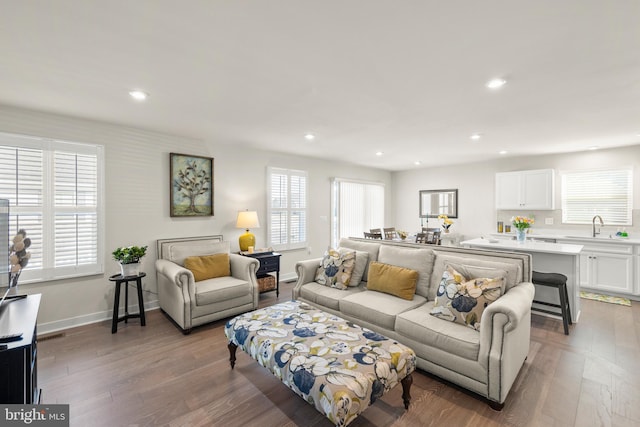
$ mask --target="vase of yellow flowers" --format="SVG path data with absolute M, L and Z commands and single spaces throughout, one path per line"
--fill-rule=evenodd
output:
M 445 233 L 449 233 L 451 225 L 453 224 L 453 220 L 449 219 L 447 215 L 445 214 L 440 214 L 439 216 L 438 214 L 438 219 L 442 220 L 442 227 Z
M 516 240 L 520 243 L 525 242 L 527 229 L 534 223 L 534 220 L 535 219 L 521 216 L 516 216 L 511 218 L 512 223 L 516 230 Z

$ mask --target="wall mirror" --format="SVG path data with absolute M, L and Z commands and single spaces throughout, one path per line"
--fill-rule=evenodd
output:
M 419 191 L 419 214 L 420 218 L 437 218 L 439 214 L 444 214 L 451 218 L 458 218 L 458 189 L 447 189 L 445 190 L 423 190 Z

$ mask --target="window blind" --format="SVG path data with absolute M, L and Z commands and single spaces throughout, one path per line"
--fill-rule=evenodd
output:
M 303 171 L 274 168 L 268 168 L 268 221 L 268 238 L 269 246 L 279 250 L 300 248 L 307 246 L 307 173 Z
M 562 172 L 562 223 L 577 224 L 591 224 L 594 215 L 601 215 L 606 225 L 632 225 L 632 190 L 633 175 L 631 167 L 622 169 L 610 169 Z
M 333 212 L 332 219 L 332 244 L 335 248 L 342 237 L 363 237 L 363 232 L 373 228 L 382 228 L 384 224 L 384 185 L 377 183 L 367 183 L 335 178 L 332 187 Z
M 21 276 L 21 281 L 43 281 L 103 272 L 102 227 L 103 218 L 101 196 L 103 161 L 103 146 L 83 144 L 6 134 L 0 134 L 0 197 L 10 200 L 10 232 L 12 236 L 20 229 L 25 229 L 32 243 L 28 250 L 32 256 Z

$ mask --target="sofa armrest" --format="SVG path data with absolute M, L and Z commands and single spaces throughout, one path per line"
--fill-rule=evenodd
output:
M 189 283 L 194 283 L 195 281 L 193 274 L 191 271 L 171 261 L 163 259 L 158 259 L 155 264 L 158 274 L 161 274 L 167 278 L 169 282 L 181 288 L 185 285 L 189 286 Z
M 297 281 L 292 291 L 293 298 L 297 299 L 300 293 L 300 289 L 304 284 L 315 281 L 315 276 L 317 269 L 320 265 L 322 258 L 316 258 L 297 262 L 295 267 L 297 275 Z
M 503 403 L 521 367 L 529 352 L 531 324 L 531 308 L 535 291 L 533 284 L 529 282 L 522 282 L 509 290 L 501 297 L 487 307 L 482 316 L 481 323 L 479 361 L 488 371 L 488 398 L 499 403 Z
M 523 282 L 508 290 L 506 293 L 486 308 L 483 314 L 481 322 L 481 342 L 485 342 L 485 338 L 488 338 L 496 318 L 496 314 L 503 314 L 507 320 L 504 326 L 504 332 L 506 333 L 518 328 L 524 317 L 530 312 L 535 291 L 533 284 L 529 282 Z
M 235 277 L 235 278 L 251 282 L 254 287 L 258 285 L 255 281 L 256 273 L 260 264 L 257 259 L 236 254 L 230 253 L 230 262 L 231 276 Z

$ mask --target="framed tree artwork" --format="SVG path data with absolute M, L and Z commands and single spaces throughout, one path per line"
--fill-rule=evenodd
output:
M 170 217 L 213 216 L 213 158 L 174 153 L 170 153 Z

